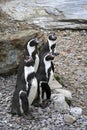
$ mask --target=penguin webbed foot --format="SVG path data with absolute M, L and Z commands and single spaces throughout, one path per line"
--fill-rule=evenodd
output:
M 40 98 L 39 97 L 37 98 L 33 101 L 32 105 L 36 107 L 40 107 Z
M 28 113 L 23 115 L 24 118 L 28 120 L 33 120 L 34 118 L 34 117 L 30 112 Z
M 35 102 L 33 105 L 36 107 L 40 107 L 40 103 L 39 102 Z
M 45 101 L 44 99 L 40 105 L 42 108 L 45 108 L 50 105 L 51 101 L 50 99 L 46 99 Z
M 12 105 L 11 106 L 9 114 L 10 112 L 12 115 L 13 116 L 17 114 L 18 114 L 17 108 Z

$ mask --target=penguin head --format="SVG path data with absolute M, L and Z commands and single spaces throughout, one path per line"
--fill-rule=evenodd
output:
M 33 39 L 29 41 L 31 42 L 28 42 L 28 45 L 31 47 L 37 46 L 39 42 L 40 41 L 36 38 Z
M 26 50 L 27 50 L 29 55 L 32 55 L 33 52 L 37 50 L 37 46 L 39 42 L 40 41 L 36 38 L 33 38 L 35 39 L 30 39 L 32 40 L 28 41 L 26 48 Z
M 55 33 L 49 33 L 48 38 L 50 41 L 56 41 L 57 39 L 57 37 Z
M 50 52 L 55 53 L 56 51 L 56 47 L 57 37 L 55 33 L 50 33 L 48 36 L 48 43 Z
M 44 60 L 47 61 L 52 61 L 54 59 L 54 55 L 51 54 L 53 53 L 49 53 L 45 55 Z
M 24 60 L 24 65 L 28 67 L 31 66 L 35 65 L 34 64 L 34 61 L 32 57 L 27 55 Z

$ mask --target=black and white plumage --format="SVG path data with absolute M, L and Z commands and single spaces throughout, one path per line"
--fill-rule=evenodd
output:
M 38 83 L 37 85 L 37 80 L 35 76 L 34 63 L 33 59 L 28 56 L 27 56 L 25 60 L 24 58 L 24 72 L 22 76 L 24 77 L 22 78 L 18 81 L 18 85 L 15 89 L 15 90 L 13 94 L 12 102 L 11 111 L 12 114 L 24 115 L 25 114 L 26 116 L 29 112 L 29 108 L 36 96 L 37 92 L 37 87 Z
M 24 60 L 26 56 L 31 56 L 34 61 L 34 68 L 36 73 L 39 65 L 39 57 L 37 51 L 37 47 L 39 43 L 37 39 L 38 38 L 33 38 L 35 39 L 32 39 L 29 41 L 28 42 L 26 45 L 26 47 L 23 59 L 21 63 L 20 64 L 19 69 L 18 67 L 17 79 L 16 86 L 18 86 L 18 83 L 20 79 L 21 79 L 24 72 Z
M 27 54 L 32 57 L 32 58 L 34 61 L 34 67 L 36 73 L 39 65 L 39 57 L 37 51 L 37 47 L 39 43 L 38 39 L 36 38 L 31 40 L 27 43 L 25 55 Z
M 24 68 L 24 76 L 26 84 L 26 88 L 28 99 L 29 106 L 31 106 L 32 103 L 36 96 L 37 92 L 38 83 L 37 82 L 36 75 L 35 71 L 34 66 L 33 67 L 29 61 L 28 62 Z M 33 60 L 32 63 L 33 65 Z
M 54 57 L 51 53 L 48 53 L 44 54 L 40 61 L 39 67 L 37 72 L 36 75 L 38 82 L 38 87 L 39 85 L 38 91 L 38 95 L 42 103 L 42 99 L 43 101 L 46 97 L 46 99 L 50 99 L 51 95 L 51 90 L 49 84 L 49 82 L 53 76 L 53 71 L 51 66 L 51 62 L 54 58 Z
M 57 37 L 55 33 L 50 33 L 48 36 L 47 41 L 43 46 L 41 50 L 40 51 L 39 56 L 40 58 L 46 53 L 50 53 L 48 52 L 52 53 L 56 53 L 56 49 L 55 46 L 56 48 Z
M 39 53 L 39 58 L 41 59 L 45 53 L 49 53 L 49 52 L 53 54 L 53 55 L 57 55 L 60 54 L 56 52 L 56 47 L 57 37 L 55 33 L 50 33 L 48 36 L 47 41 L 42 48 Z M 54 66 L 53 62 L 51 62 L 51 66 L 54 72 Z

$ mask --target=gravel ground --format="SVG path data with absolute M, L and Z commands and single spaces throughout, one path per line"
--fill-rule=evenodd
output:
M 87 32 L 85 30 L 79 31 L 67 31 L 69 30 L 60 32 L 58 32 L 58 40 L 57 49 L 61 54 L 56 58 L 55 63 L 55 71 L 58 73 L 64 87 L 70 89 L 73 95 L 73 105 L 77 106 L 81 106 L 80 107 L 85 110 L 84 111 L 85 115 L 87 115 L 87 97 Z
M 83 113 L 75 122 L 71 123 L 66 123 L 64 120 L 64 115 L 69 113 L 67 113 L 63 114 L 58 112 L 53 109 L 53 102 L 50 103 L 48 107 L 44 108 L 45 109 L 34 107 L 32 106 L 31 112 L 34 116 L 35 118 L 32 120 L 28 120 L 22 117 L 18 117 L 17 115 L 13 117 L 11 116 L 10 111 L 11 98 L 13 93 L 16 81 L 16 75 L 13 75 L 8 77 L 2 78 L 4 77 L 0 77 L 0 130 L 47 130 L 87 130 L 87 99 L 87 73 L 87 32 L 83 30 L 81 31 L 72 31 L 66 30 L 68 31 L 58 31 L 58 38 L 57 49 L 61 54 L 55 58 L 55 62 L 54 60 L 55 66 L 55 73 L 57 73 L 59 75 L 60 79 L 60 81 L 63 85 L 63 87 L 71 91 L 73 97 L 71 106 L 77 106 L 83 109 Z

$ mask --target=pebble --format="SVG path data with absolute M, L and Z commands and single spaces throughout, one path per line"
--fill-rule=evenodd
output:
M 0 93 L 0 100 L 2 97 L 2 93 Z
M 78 107 L 72 107 L 70 110 L 70 112 L 74 117 L 78 117 L 82 115 L 82 109 Z
M 64 120 L 66 123 L 73 124 L 76 120 L 76 118 L 74 116 L 67 114 L 64 115 Z
M 39 106 L 38 111 L 38 113 L 41 114 L 43 114 L 43 112 L 41 108 Z

